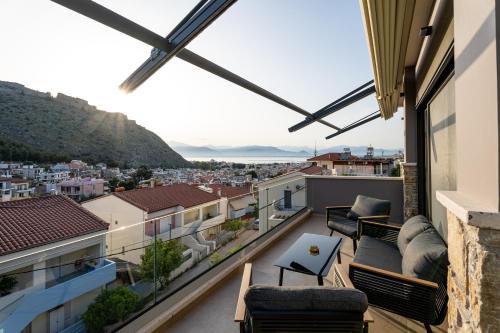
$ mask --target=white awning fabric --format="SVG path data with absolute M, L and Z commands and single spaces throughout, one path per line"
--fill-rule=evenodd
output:
M 377 99 L 382 115 L 385 119 L 391 118 L 397 109 L 402 88 L 405 60 L 413 14 L 415 7 L 415 0 L 360 0 L 360 4 L 362 9 L 366 34 L 373 68 Z

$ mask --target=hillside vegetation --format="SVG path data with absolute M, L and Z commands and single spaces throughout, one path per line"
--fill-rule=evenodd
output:
M 36 162 L 57 162 L 62 157 L 70 159 L 81 159 L 90 163 L 115 161 L 121 166 L 136 167 L 142 165 L 153 167 L 183 167 L 191 165 L 166 144 L 159 136 L 130 120 L 124 114 L 101 111 L 90 105 L 84 100 L 59 94 L 55 98 L 48 94 L 29 89 L 19 84 L 0 81 L 0 148 L 0 160 L 30 159 Z

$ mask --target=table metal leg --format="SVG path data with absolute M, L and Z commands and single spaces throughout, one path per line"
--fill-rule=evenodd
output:
M 279 284 L 279 286 L 282 286 L 283 282 L 283 275 L 284 269 L 282 268 L 280 268 Z
M 319 286 L 323 286 L 324 285 L 323 281 L 323 277 L 321 276 L 317 276 L 318 280 L 318 284 Z

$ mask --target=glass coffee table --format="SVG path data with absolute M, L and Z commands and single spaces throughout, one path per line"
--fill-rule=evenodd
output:
M 328 273 L 340 250 L 342 238 L 338 237 L 332 237 L 314 234 L 305 233 L 296 240 L 294 244 L 283 253 L 273 265 L 280 268 L 279 286 L 283 285 L 283 271 L 287 270 L 300 273 L 317 276 L 318 280 L 318 285 L 323 285 L 323 279 Z M 311 246 L 316 246 L 320 249 L 317 253 L 310 250 Z

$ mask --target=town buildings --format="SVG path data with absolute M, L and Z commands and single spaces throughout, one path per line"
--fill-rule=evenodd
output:
M 348 148 L 340 153 L 336 152 L 328 153 L 310 158 L 307 160 L 310 162 L 321 167 L 334 175 L 345 176 L 389 176 L 391 171 L 395 167 L 394 163 L 394 159 L 390 158 L 377 157 L 373 156 L 373 148 L 368 150 L 367 154 L 363 157 L 359 157 L 351 154 L 350 150 Z
M 221 210 L 221 199 L 216 195 L 187 184 L 166 185 L 114 193 L 84 202 L 84 207 L 110 224 L 110 231 L 107 242 L 109 252 L 115 254 L 120 258 L 134 263 L 138 263 L 143 252 L 142 246 L 149 244 L 153 236 L 167 239 L 182 238 L 183 243 L 197 252 L 197 256 L 203 257 L 209 254 L 215 248 L 215 244 L 206 240 L 210 234 L 215 233 L 220 225 L 226 220 L 226 216 Z M 199 231 L 196 235 L 192 236 L 195 231 Z M 139 250 L 132 250 L 139 247 Z

